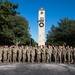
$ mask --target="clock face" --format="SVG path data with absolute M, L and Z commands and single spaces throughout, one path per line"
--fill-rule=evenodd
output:
M 44 26 L 44 23 L 39 23 L 39 26 L 42 27 Z

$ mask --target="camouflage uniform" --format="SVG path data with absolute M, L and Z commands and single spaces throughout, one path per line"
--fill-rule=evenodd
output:
M 2 62 L 2 58 L 3 48 L 1 46 L 0 51 L 0 64 Z
M 75 65 L 75 47 L 73 50 L 73 59 Z
M 14 48 L 13 49 L 13 62 L 16 62 L 17 56 L 17 52 L 18 48 L 16 47 Z
M 23 62 L 26 62 L 26 49 L 24 47 L 22 51 L 23 55 Z
M 68 60 L 67 58 L 69 64 L 70 62 L 70 53 L 71 51 L 69 47 L 67 49 L 67 54 Z
M 50 47 L 46 49 L 46 57 L 47 63 L 50 62 L 51 62 L 51 58 L 52 52 L 52 47 L 48 46 Z
M 7 54 L 8 48 L 5 47 L 3 51 L 3 62 L 7 62 Z
M 71 63 L 73 63 L 73 49 L 74 48 L 70 47 L 71 53 L 70 51 Z
M 41 56 L 41 48 L 37 48 L 36 52 L 37 56 L 37 62 L 40 62 Z
M 62 55 L 64 59 L 64 63 L 66 63 L 66 48 L 64 46 L 62 50 Z
M 18 62 L 21 62 L 22 56 L 22 48 L 20 48 L 22 47 L 18 48 Z
M 62 61 L 61 55 L 62 53 L 62 49 L 60 45 L 58 49 L 57 48 L 58 57 L 60 64 Z
M 53 53 L 55 61 L 56 64 L 57 61 L 57 49 L 58 48 L 54 47 Z
M 12 48 L 9 48 L 8 51 L 8 60 L 6 61 L 11 62 L 12 58 Z
M 35 57 L 35 49 L 33 47 L 30 52 L 31 57 L 31 61 L 33 64 Z
M 45 62 L 46 56 L 45 58 L 46 54 L 45 52 L 47 52 L 45 50 L 47 49 L 43 47 L 41 50 L 42 56 L 42 62 Z
M 30 50 L 27 46 L 26 51 L 27 49 L 27 61 L 30 62 Z

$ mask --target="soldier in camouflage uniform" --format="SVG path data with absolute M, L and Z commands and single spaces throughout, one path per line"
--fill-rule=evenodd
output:
M 66 52 L 67 52 L 65 47 L 63 45 L 62 51 L 62 55 L 64 60 L 63 60 L 65 64 L 66 62 Z
M 30 62 L 30 48 L 26 47 L 27 55 L 27 61 Z
M 45 62 L 46 58 L 46 47 L 44 46 L 43 45 L 41 50 L 42 58 L 42 62 Z
M 60 47 L 57 49 L 58 57 L 60 64 L 62 61 L 62 56 L 61 58 L 62 52 L 62 46 L 58 46 Z
M 7 52 L 8 54 L 8 60 L 6 61 L 11 62 L 12 58 L 12 48 L 10 46 Z
M 3 50 L 3 62 L 7 62 L 7 56 L 8 46 L 5 46 Z
M 36 51 L 37 57 L 37 62 L 40 62 L 41 56 L 41 48 L 39 46 Z
M 73 50 L 73 59 L 75 65 L 75 47 Z
M 22 56 L 22 48 L 20 47 L 18 47 L 18 62 L 21 62 Z
M 22 50 L 23 58 L 23 62 L 26 62 L 26 48 L 25 46 Z
M 53 53 L 55 61 L 56 64 L 57 61 L 57 49 L 58 48 L 54 47 Z
M 51 58 L 52 52 L 52 48 L 53 47 L 49 46 L 48 47 L 46 50 L 46 57 L 47 63 L 50 62 L 51 62 Z
M 70 63 L 70 53 L 71 51 L 68 45 L 66 49 L 67 51 L 67 59 L 69 65 Z
M 31 59 L 32 64 L 33 63 L 35 58 L 35 48 L 33 46 L 30 51 Z
M 70 53 L 71 63 L 73 63 L 73 50 L 72 45 L 70 48 L 71 52 Z
M 18 47 L 16 46 L 15 45 L 12 51 L 13 51 L 13 62 L 16 62 L 17 57 L 17 53 Z
M 2 61 L 2 57 L 3 51 L 3 47 L 0 47 L 0 64 Z

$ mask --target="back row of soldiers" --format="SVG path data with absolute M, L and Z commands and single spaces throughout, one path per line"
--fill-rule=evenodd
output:
M 33 62 L 31 63 L 36 62 L 41 62 L 52 63 L 50 62 L 59 63 L 70 63 L 68 64 L 73 63 L 75 63 L 75 48 L 74 48 L 67 46 L 68 47 L 62 46 L 57 47 L 53 46 L 47 46 L 49 47 L 44 46 L 40 47 L 39 45 L 39 47 L 35 47 L 29 46 L 31 47 L 27 46 L 9 46 L 11 47 L 5 46 L 0 46 L 0 62 Z

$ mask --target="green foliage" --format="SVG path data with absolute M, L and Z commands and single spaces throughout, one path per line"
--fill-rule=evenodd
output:
M 30 40 L 31 36 L 29 33 L 29 27 L 28 22 L 24 17 L 16 15 L 19 13 L 15 10 L 18 8 L 18 4 L 13 4 L 7 0 L 4 1 L 4 2 L 1 0 L 0 1 L 0 37 L 1 41 L 0 39 L 0 45 L 13 45 L 11 44 L 20 45 L 29 45 L 30 44 Z M 32 41 L 32 45 L 34 42 L 35 41 Z
M 51 30 L 50 29 L 47 35 L 47 39 L 46 43 L 52 45 L 68 45 L 75 46 L 75 38 L 74 40 L 75 36 L 75 20 L 67 19 L 69 18 L 63 18 L 65 19 L 60 19 L 60 22 L 58 22 L 58 27 L 54 27 L 56 26 L 52 25 Z

